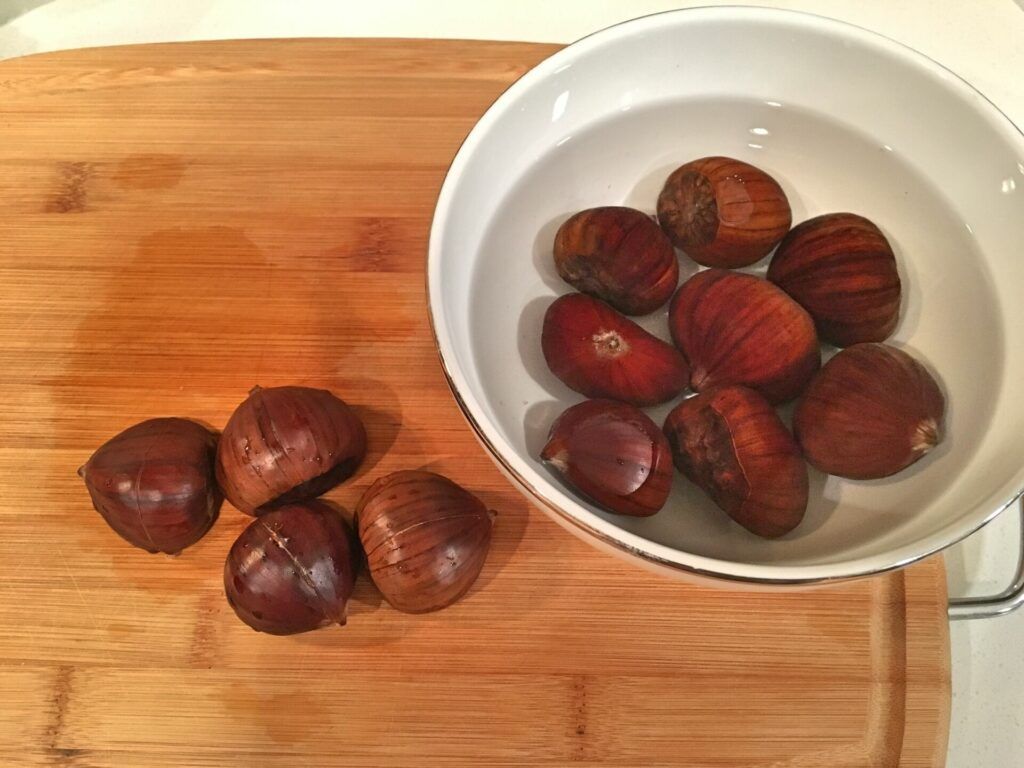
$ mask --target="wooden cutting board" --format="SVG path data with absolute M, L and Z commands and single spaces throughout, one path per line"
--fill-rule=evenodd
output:
M 6 765 L 114 766 L 329 765 L 374 766 L 940 766 L 944 761 L 949 709 L 949 664 L 943 569 L 938 559 L 874 580 L 805 593 L 757 594 L 685 586 L 594 550 L 554 525 L 509 486 L 477 445 L 445 386 L 428 330 L 423 271 L 432 206 L 449 162 L 476 119 L 502 90 L 555 47 L 506 43 L 317 40 L 196 43 L 63 52 L 0 63 L 0 701 L 0 763 Z M 390 609 L 363 578 L 347 626 L 284 639 L 254 633 L 236 619 L 221 593 L 225 552 L 249 520 L 227 505 L 209 536 L 177 558 L 144 554 L 120 541 L 92 510 L 76 469 L 102 441 L 137 420 L 162 415 L 188 415 L 219 427 L 254 383 L 326 386 L 357 406 L 370 435 L 370 454 L 356 478 L 328 495 L 348 510 L 374 478 L 398 468 L 430 467 L 475 490 L 499 515 L 488 565 L 467 600 L 435 615 L 408 616 Z

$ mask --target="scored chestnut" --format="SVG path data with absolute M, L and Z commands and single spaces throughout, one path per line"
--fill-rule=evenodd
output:
M 756 535 L 773 539 L 792 530 L 803 520 L 808 500 L 808 470 L 796 443 L 768 401 L 754 390 L 739 385 L 714 389 L 687 399 L 670 412 L 664 426 L 676 467 L 702 490 L 735 521 Z
M 315 498 L 351 476 L 365 457 L 366 435 L 363 424 L 352 409 L 329 391 L 297 386 L 262 388 L 257 386 L 230 417 L 221 437 L 216 460 L 217 479 L 227 499 L 243 513 L 258 515 L 284 504 Z
M 618 206 L 607 206 L 584 210 L 570 217 L 557 231 L 553 250 L 555 265 L 560 276 L 577 290 L 603 300 L 622 313 L 629 315 L 642 315 L 652 312 L 666 303 L 676 288 L 679 275 L 678 261 L 671 242 L 654 220 L 639 210 Z
M 799 401 L 794 414 L 794 432 L 807 460 L 822 471 L 849 479 L 877 479 L 895 474 L 921 458 L 942 441 L 945 401 L 938 384 L 924 366 L 904 351 L 882 343 L 864 343 L 847 347 L 832 358 L 813 379 Z
M 608 400 L 588 400 L 566 409 L 552 424 L 548 441 L 541 454 L 542 460 L 556 471 L 566 484 L 606 510 L 617 514 L 637 516 L 652 516 L 664 506 L 672 486 L 672 465 L 668 441 L 654 422 L 633 405 Z
M 702 158 L 682 165 L 669 176 L 658 198 L 657 213 L 659 222 L 673 243 L 695 261 L 705 266 L 735 268 L 750 265 L 766 255 L 785 235 L 793 220 L 787 197 L 778 183 L 765 172 L 747 163 L 727 157 L 714 156 Z
M 216 436 L 200 424 L 183 418 L 155 418 L 131 426 L 103 444 L 78 472 L 85 482 L 94 506 L 111 528 L 128 542 L 149 552 L 175 554 L 199 540 L 215 522 L 222 498 L 214 478 L 214 458 L 217 442 Z
M 708 269 L 693 276 L 680 287 L 670 305 L 669 324 L 672 337 L 691 367 L 691 387 L 698 392 L 715 386 L 745 385 L 757 390 L 775 405 L 790 400 L 797 395 L 820 365 L 820 351 L 813 321 L 807 312 L 777 286 L 755 276 L 718 269 Z
M 603 302 L 582 294 L 570 294 L 556 299 L 548 309 L 544 319 L 542 334 L 542 352 L 551 371 L 570 388 L 588 397 L 613 399 L 639 406 L 646 406 L 666 402 L 680 393 L 687 385 L 689 370 L 681 354 L 669 344 L 657 338 Z
M 772 257 L 767 277 L 785 291 L 811 314 L 821 339 L 841 347 L 863 342 L 881 342 L 891 335 L 898 323 L 901 294 L 901 283 L 893 251 L 883 233 L 870 220 L 852 213 L 832 213 L 813 218 L 798 225 L 787 234 Z
M 491 513 L 478 498 L 447 478 L 430 472 L 406 470 L 396 472 L 379 479 L 364 493 L 357 506 L 356 518 L 359 537 L 366 555 L 370 576 L 389 604 L 402 612 L 421 613 L 442 609 L 460 599 L 472 586 L 482 569 L 489 549 L 493 525 Z
M 224 585 L 228 602 L 241 620 L 257 631 L 278 635 L 296 634 L 332 624 L 345 625 L 348 604 L 361 557 L 353 533 L 342 517 L 324 502 L 313 500 L 299 504 L 286 505 L 261 516 L 246 528 L 231 547 L 224 567 Z

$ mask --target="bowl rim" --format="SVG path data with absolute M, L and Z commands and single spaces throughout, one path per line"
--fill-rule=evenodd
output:
M 464 138 L 447 171 L 436 202 L 429 235 L 425 279 L 429 325 L 444 377 L 461 413 L 492 460 L 535 503 L 552 516 L 626 556 L 632 556 L 656 567 L 694 576 L 758 585 L 807 586 L 852 580 L 897 570 L 936 554 L 975 533 L 1024 495 L 1024 485 L 1018 485 L 979 520 L 967 519 L 960 525 L 951 525 L 907 545 L 877 554 L 824 564 L 766 565 L 703 556 L 660 543 L 619 528 L 578 504 L 583 516 L 563 509 L 513 466 L 496 443 L 505 442 L 485 417 L 459 368 L 448 363 L 454 356 L 446 319 L 441 309 L 440 266 L 444 225 L 450 213 L 455 188 L 478 143 L 491 127 L 522 93 L 571 62 L 575 57 L 633 31 L 660 26 L 668 22 L 709 20 L 732 22 L 782 21 L 855 37 L 882 47 L 943 78 L 962 96 L 969 96 L 986 121 L 1024 148 L 1024 132 L 999 107 L 959 75 L 920 51 L 885 35 L 848 22 L 809 12 L 737 4 L 673 9 L 640 16 L 605 27 L 568 44 L 529 69 L 495 99 Z M 589 524 L 585 518 L 592 517 L 599 525 Z M 504 449 L 515 453 L 509 444 Z M 470 393 L 469 403 L 463 392 Z

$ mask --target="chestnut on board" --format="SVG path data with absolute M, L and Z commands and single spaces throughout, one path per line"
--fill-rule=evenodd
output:
M 347 605 L 361 559 L 353 533 L 342 517 L 324 502 L 312 500 L 284 506 L 264 514 L 249 525 L 231 547 L 224 567 L 224 583 L 227 599 L 238 617 L 255 630 L 277 635 L 297 634 L 332 624 L 345 625 Z
M 447 478 L 430 472 L 406 470 L 393 473 L 377 480 L 360 499 L 356 513 L 358 534 L 366 555 L 370 576 L 389 604 L 402 612 L 421 613 L 442 609 L 460 599 L 474 583 L 484 564 L 489 548 L 493 524 L 491 514 L 478 498 Z
M 183 418 L 156 418 L 147 420 L 126 429 L 103 444 L 78 472 L 85 482 L 95 508 L 113 530 L 128 542 L 149 552 L 175 554 L 199 540 L 215 522 L 222 498 L 214 478 L 214 457 L 217 441 L 214 434 L 198 423 Z
M 850 479 L 877 479 L 895 474 L 923 457 L 942 440 L 945 400 L 937 383 L 924 366 L 904 351 L 885 344 L 868 343 L 849 346 L 831 359 L 814 378 L 800 399 L 794 414 L 794 432 L 808 462 L 825 472 Z
M 265 389 L 257 386 L 230 417 L 221 437 L 216 462 L 217 479 L 227 499 L 243 513 L 258 515 L 284 504 L 315 498 L 351 476 L 365 457 L 366 435 L 363 424 L 352 409 L 329 391 L 299 386 L 284 386 Z
M 691 367 L 691 387 L 698 392 L 717 386 L 744 385 L 757 390 L 774 404 L 790 400 L 800 392 L 820 364 L 820 352 L 813 321 L 806 311 L 774 284 L 751 275 L 718 269 L 709 269 L 698 273 L 683 283 L 670 305 L 669 324 L 672 337 Z
M 702 158 L 682 165 L 669 176 L 658 198 L 658 220 L 672 242 L 695 261 L 705 266 L 735 268 L 752 264 L 767 254 L 786 234 L 792 222 L 791 209 L 785 193 L 772 177 L 754 166 L 731 158 L 717 156 Z
M 672 460 L 668 442 L 658 426 L 637 407 L 609 400 L 588 400 L 568 408 L 553 423 L 547 444 L 541 454 L 542 460 L 556 471 L 568 485 L 595 503 L 613 513 L 636 516 L 652 516 L 664 506 L 672 486 Z
M 617 310 L 628 315 L 642 315 L 652 312 L 667 302 L 677 286 L 679 274 L 678 261 L 672 244 L 656 222 L 639 210 L 617 205 L 584 210 L 572 216 L 558 229 L 554 242 L 554 261 L 560 276 L 577 290 L 603 300 Z
M 588 397 L 613 399 L 639 406 L 646 406 L 666 402 L 679 394 L 686 386 L 690 373 L 683 356 L 671 345 L 657 338 L 603 302 L 582 294 L 570 294 L 556 299 L 546 312 L 542 332 L 542 351 L 550 370 L 570 388 Z
M 753 533 L 770 539 L 781 536 L 795 528 L 803 520 L 808 500 L 808 470 L 796 443 L 768 401 L 754 390 L 739 385 L 713 389 L 685 400 L 668 414 L 664 428 L 670 444 L 675 465 L 685 476 L 701 488 L 730 517 Z
M 893 332 L 899 319 L 901 285 L 894 254 L 885 236 L 870 220 L 852 213 L 832 213 L 813 218 L 798 225 L 787 234 L 773 256 L 768 271 L 768 279 L 778 285 L 808 311 L 814 320 L 820 339 L 841 347 L 857 343 L 885 341 Z

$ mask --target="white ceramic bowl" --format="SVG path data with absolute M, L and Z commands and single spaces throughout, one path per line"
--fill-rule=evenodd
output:
M 556 519 L 600 544 L 675 573 L 770 584 L 806 584 L 865 575 L 903 566 L 960 540 L 1008 506 L 1024 485 L 1024 402 L 1018 394 L 1024 375 L 1024 137 L 993 105 L 946 69 L 900 44 L 855 27 L 811 15 L 744 7 L 721 7 L 670 12 L 638 19 L 589 36 L 548 58 L 514 84 L 483 116 L 456 156 L 439 197 L 429 244 L 428 293 L 436 340 L 452 389 L 480 440 L 506 474 Z M 624 203 L 651 212 L 667 173 L 686 160 L 713 154 L 734 156 L 760 166 L 780 181 L 792 204 L 795 223 L 826 211 L 851 210 L 878 222 L 895 249 L 904 284 L 903 316 L 892 342 L 911 351 L 936 371 L 948 399 L 947 438 L 934 453 L 894 478 L 870 482 L 845 481 L 811 471 L 811 503 L 803 524 L 779 541 L 760 540 L 735 524 L 678 474 L 667 507 L 651 518 L 624 518 L 603 512 L 570 493 L 536 458 L 556 414 L 581 399 L 548 372 L 540 351 L 541 317 L 554 296 L 570 291 L 554 271 L 550 250 L 555 229 L 574 211 L 592 206 Z M 667 339 L 664 310 L 641 321 L 649 330 Z M 681 256 L 683 279 L 697 267 Z M 648 411 L 659 424 L 670 406 Z M 763 274 L 768 259 L 748 270 Z

